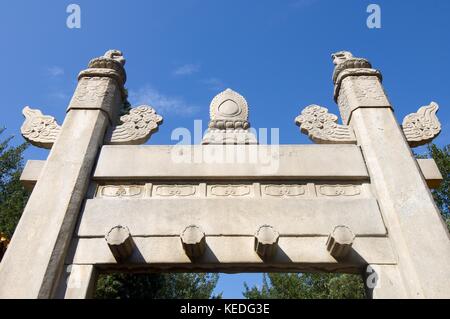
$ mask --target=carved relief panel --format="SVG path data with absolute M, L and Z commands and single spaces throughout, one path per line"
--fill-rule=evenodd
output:
M 272 182 L 270 183 L 238 183 L 234 184 L 220 183 L 185 183 L 181 184 L 163 183 L 146 183 L 142 185 L 104 185 L 98 186 L 96 198 L 134 199 L 151 198 L 160 199 L 185 199 L 190 198 L 195 199 L 202 198 L 221 199 L 259 198 L 274 199 L 297 199 L 326 198 L 332 199 L 345 198 L 371 197 L 370 184 L 364 183 L 360 184 L 316 183 L 311 182 L 302 184 L 293 182 L 283 183 Z
M 342 80 L 342 82 L 337 101 L 340 109 L 342 120 L 347 125 L 352 111 L 361 107 L 390 107 L 390 103 L 387 98 L 379 79 L 377 76 L 349 76 Z

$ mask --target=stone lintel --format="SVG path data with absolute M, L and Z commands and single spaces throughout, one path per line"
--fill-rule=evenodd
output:
M 140 267 L 144 270 L 167 272 L 172 271 L 184 271 L 245 272 L 250 271 L 266 272 L 293 271 L 297 272 L 306 271 L 318 271 L 356 273 L 361 273 L 368 263 L 392 265 L 396 263 L 396 258 L 388 238 L 372 237 L 356 237 L 352 250 L 343 262 L 339 262 L 328 253 L 324 244 L 327 236 L 303 237 L 286 237 L 280 236 L 277 249 L 270 261 L 266 262 L 257 255 L 254 250 L 254 236 L 207 236 L 208 243 L 204 254 L 198 262 L 192 262 L 180 243 L 180 236 L 169 237 L 133 237 L 136 245 L 135 251 L 126 264 L 118 263 L 105 243 L 103 238 L 81 238 L 74 240 L 71 251 L 66 261 L 69 264 L 92 264 L 100 269 L 111 270 L 118 269 L 125 271 L 131 271 Z
M 441 184 L 443 181 L 443 177 L 435 161 L 431 158 L 432 159 L 417 159 L 418 164 L 423 175 L 426 181 L 428 186 L 430 189 L 434 189 L 439 188 Z
M 23 186 L 27 189 L 31 191 L 34 187 L 42 171 L 46 161 L 44 160 L 28 160 L 25 165 L 20 177 L 20 180 Z
M 102 146 L 98 161 L 94 174 L 94 180 L 109 180 L 182 179 L 245 179 L 249 180 L 276 179 L 306 179 L 351 180 L 368 180 L 368 174 L 362 154 L 359 147 L 354 145 L 198 145 L 154 146 L 146 145 L 144 146 Z
M 432 159 L 417 159 L 419 166 L 430 189 L 434 189 L 439 187 L 443 180 L 443 178 L 434 160 Z M 22 183 L 26 188 L 32 190 L 38 179 L 42 169 L 46 161 L 40 160 L 29 160 L 26 164 L 22 173 L 20 179 Z M 119 177 L 117 176 L 111 176 L 112 179 Z M 129 179 L 134 179 L 131 175 Z
M 356 235 L 363 236 L 386 236 L 386 230 L 376 200 L 372 198 L 362 198 L 368 195 L 361 194 L 359 198 L 347 197 L 323 197 L 314 199 L 300 196 L 296 199 L 271 197 L 258 198 L 234 196 L 235 197 L 215 198 L 159 198 L 133 199 L 117 198 L 102 199 L 98 198 L 88 199 L 78 225 L 76 235 L 80 237 L 101 237 L 112 227 L 119 224 L 127 225 L 133 232 L 133 236 L 178 236 L 187 225 L 196 224 L 201 221 L 202 231 L 209 236 L 219 236 L 223 235 L 238 236 L 254 236 L 256 230 L 264 223 L 273 226 L 281 236 L 328 236 L 329 232 L 335 225 L 344 224 L 349 226 Z

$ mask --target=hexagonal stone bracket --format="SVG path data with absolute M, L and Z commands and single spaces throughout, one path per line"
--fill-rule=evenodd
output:
M 343 258 L 348 255 L 351 250 L 352 245 L 354 241 L 355 237 L 354 233 L 350 229 L 350 228 L 344 225 L 337 225 L 333 230 L 329 236 L 326 244 L 328 252 L 330 253 L 330 255 L 337 259 Z
M 272 226 L 268 225 L 262 225 L 258 230 L 255 235 L 254 244 L 254 248 L 256 253 L 263 259 L 270 259 L 275 254 L 278 244 L 279 234 Z
M 118 262 L 121 262 L 126 260 L 132 255 L 135 245 L 129 230 L 128 227 L 119 225 L 110 229 L 110 231 L 106 234 L 105 239 L 113 255 Z
M 184 251 L 188 257 L 193 258 L 201 257 L 204 253 L 206 248 L 206 244 L 205 233 L 201 229 L 201 228 L 195 225 L 190 225 L 184 229 L 180 236 Z

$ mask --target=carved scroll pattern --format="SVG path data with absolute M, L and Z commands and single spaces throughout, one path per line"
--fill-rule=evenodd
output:
M 335 143 L 333 144 L 341 143 L 345 144 L 352 143 L 357 143 L 353 132 L 351 128 L 347 126 L 337 124 L 338 117 L 334 114 L 328 113 L 328 109 L 317 105 L 310 105 L 303 110 L 301 114 L 296 119 L 296 124 L 300 126 L 301 132 L 308 135 L 314 142 L 323 144 L 330 143 Z
M 215 196 L 227 197 L 230 196 L 245 196 L 250 195 L 251 191 L 250 190 L 250 186 L 246 185 L 212 185 L 211 188 L 210 193 Z
M 352 111 L 357 108 L 364 107 L 390 107 L 390 103 L 382 87 L 378 77 L 374 75 L 375 76 L 348 76 L 343 80 L 339 90 L 339 95 L 336 100 L 339 106 L 340 111 L 343 123 L 348 123 Z
M 353 84 L 354 92 L 356 96 L 358 102 L 363 105 L 376 106 L 380 104 L 380 103 L 389 105 L 386 100 L 386 97 L 384 92 L 377 77 L 371 76 L 354 76 L 356 77 L 351 77 L 349 82 Z
M 159 186 L 155 186 L 155 194 L 159 196 L 168 197 L 186 197 L 195 195 L 196 191 L 196 190 L 195 186 L 191 185 L 157 185 Z
M 143 105 L 132 109 L 128 114 L 121 117 L 120 119 L 123 124 L 116 127 L 111 133 L 108 143 L 117 145 L 124 144 L 144 144 L 158 128 L 159 124 L 164 120 L 161 116 L 156 114 L 155 110 L 149 106 Z
M 300 196 L 305 194 L 305 189 L 303 185 L 264 185 L 263 190 L 264 194 L 271 196 L 280 197 L 293 197 Z
M 359 195 L 361 194 L 361 190 L 359 186 L 353 185 L 321 185 L 317 187 L 318 189 L 319 194 L 326 196 L 354 196 Z
M 45 115 L 43 115 L 41 111 L 37 109 L 32 109 L 27 106 L 22 110 L 24 117 L 25 115 L 25 120 L 21 128 L 21 132 L 24 138 L 33 145 L 38 147 L 50 149 L 54 143 L 59 134 L 60 134 L 61 128 L 57 123 L 54 117 Z
M 363 194 L 363 187 L 359 184 L 310 184 L 315 189 L 311 190 L 304 184 L 251 184 L 219 184 L 207 185 L 206 183 L 194 184 L 160 184 L 156 185 L 149 183 L 142 185 L 117 185 L 113 184 L 107 185 L 100 185 L 96 193 L 96 197 L 103 198 L 141 199 L 146 198 L 189 198 L 197 199 L 208 197 L 220 197 L 224 198 L 241 197 L 261 198 L 262 197 L 255 194 L 263 194 L 262 198 L 268 197 L 289 198 L 294 199 L 299 198 L 338 197 L 357 196 Z
M 102 197 L 108 197 L 125 198 L 142 197 L 144 193 L 144 187 L 139 185 L 108 185 L 104 186 L 100 186 L 100 192 L 99 192 Z
M 423 106 L 415 113 L 410 114 L 405 117 L 402 124 L 403 131 L 410 146 L 414 147 L 426 144 L 432 141 L 436 137 L 438 136 L 441 131 L 441 125 L 436 115 L 439 108 L 438 104 L 432 101 L 429 105 Z
M 73 98 L 73 103 L 78 106 L 82 105 L 99 104 L 97 103 L 109 104 L 113 103 L 114 97 L 114 90 L 110 86 L 110 79 L 106 77 L 86 77 L 82 82 L 81 80 Z

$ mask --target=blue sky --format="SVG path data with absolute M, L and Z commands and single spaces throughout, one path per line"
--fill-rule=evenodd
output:
M 87 64 L 90 59 L 102 55 L 107 49 L 116 48 L 122 50 L 127 60 L 128 87 L 132 104 L 149 103 L 164 117 L 164 123 L 149 144 L 172 144 L 170 136 L 173 129 L 179 127 L 193 129 L 194 119 L 201 119 L 207 124 L 209 101 L 222 90 L 229 87 L 245 95 L 250 107 L 250 122 L 254 128 L 279 128 L 281 144 L 310 143 L 294 124 L 294 119 L 302 108 L 313 103 L 328 107 L 331 112 L 339 113 L 332 97 L 332 66 L 330 54 L 343 49 L 353 52 L 355 56 L 368 58 L 383 74 L 385 87 L 400 122 L 405 115 L 434 100 L 440 104 L 439 117 L 443 126 L 442 134 L 434 141 L 440 145 L 449 144 L 450 92 L 450 0 L 408 1 L 404 0 L 376 1 L 351 0 L 223 1 L 190 0 L 170 1 L 122 1 L 114 0 L 30 1 L 3 1 L 0 13 L 0 27 L 2 75 L 0 81 L 2 99 L 0 125 L 7 127 L 6 134 L 16 136 L 14 143 L 22 143 L 19 130 L 23 120 L 21 110 L 26 104 L 39 109 L 62 122 L 67 105 L 76 86 L 76 76 Z M 222 275 L 217 291 L 224 291 L 224 297 L 241 297 L 243 279 L 251 284 L 261 284 L 261 274 Z M 371 2 L 381 6 L 382 29 L 370 29 L 366 27 L 367 7 Z M 71 2 L 81 6 L 81 29 L 66 28 L 66 8 Z M 45 159 L 48 152 L 32 147 L 26 152 L 26 159 Z

